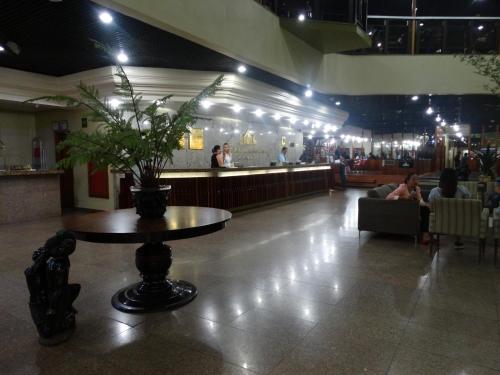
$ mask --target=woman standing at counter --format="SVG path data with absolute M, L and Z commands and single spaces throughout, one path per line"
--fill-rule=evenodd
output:
M 224 167 L 224 163 L 221 149 L 220 145 L 215 145 L 212 150 L 211 163 L 211 168 L 222 168 Z
M 230 146 L 228 143 L 224 143 L 223 146 L 223 166 L 227 168 L 229 168 L 233 166 L 232 159 L 232 154 Z

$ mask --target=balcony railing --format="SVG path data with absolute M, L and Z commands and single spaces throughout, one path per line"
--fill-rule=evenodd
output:
M 377 16 L 369 15 L 367 30 L 373 41 L 372 48 L 350 52 L 350 54 L 439 54 L 478 53 L 500 53 L 500 17 L 401 17 Z
M 280 17 L 295 18 L 302 14 L 306 17 L 312 19 L 317 20 L 337 22 L 352 23 L 356 24 L 364 30 L 367 30 L 367 22 L 368 0 L 337 0 L 326 3 L 318 0 L 303 1 L 304 6 L 293 6 L 279 0 L 254 0 Z

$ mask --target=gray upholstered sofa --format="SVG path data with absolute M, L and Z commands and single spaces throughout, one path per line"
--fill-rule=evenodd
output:
M 385 200 L 386 196 L 396 188 L 397 184 L 388 184 L 369 190 L 366 197 L 360 198 L 358 202 L 358 231 L 367 231 L 411 235 L 417 237 L 420 232 L 420 209 L 419 202 L 406 200 Z

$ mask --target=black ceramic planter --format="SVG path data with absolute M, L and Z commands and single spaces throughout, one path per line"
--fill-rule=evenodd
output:
M 171 185 L 164 185 L 157 188 L 142 188 L 133 186 L 130 188 L 134 199 L 134 204 L 136 208 L 136 213 L 143 218 L 154 218 L 163 217 L 167 208 L 168 196 L 171 189 Z

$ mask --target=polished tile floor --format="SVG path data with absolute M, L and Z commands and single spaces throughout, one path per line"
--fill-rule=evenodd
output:
M 226 230 L 202 238 L 173 242 L 175 262 L 170 276 L 191 281 L 199 287 L 199 296 L 190 304 L 175 311 L 138 315 L 122 314 L 111 307 L 110 298 L 116 290 L 138 279 L 134 263 L 134 245 L 99 245 L 80 242 L 72 259 L 71 279 L 82 284 L 82 292 L 75 305 L 78 310 L 78 327 L 71 341 L 54 348 L 40 347 L 29 315 L 23 271 L 30 262 L 31 252 L 60 227 L 59 219 L 13 226 L 0 226 L 0 374 L 301 374 L 500 374 L 500 268 L 493 267 L 490 243 L 485 264 L 478 265 L 476 245 L 470 243 L 458 253 L 445 243 L 439 257 L 431 260 L 422 246 L 415 247 L 411 238 L 363 233 L 359 241 L 357 227 L 357 198 L 365 194 L 363 190 L 350 190 L 286 203 L 236 215 Z

